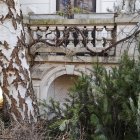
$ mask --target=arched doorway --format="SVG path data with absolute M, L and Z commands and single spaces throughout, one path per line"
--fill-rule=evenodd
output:
M 37 90 L 36 89 L 37 93 L 36 94 L 39 100 L 42 100 L 49 101 L 50 96 L 51 97 L 54 98 L 57 92 L 55 91 L 62 91 L 67 91 L 64 93 L 68 93 L 68 89 L 72 86 L 74 85 L 74 81 L 80 76 L 83 74 L 81 73 L 85 73 L 89 75 L 91 72 L 89 68 L 87 68 L 83 67 L 83 64 L 80 68 L 80 66 L 70 65 L 58 65 L 60 66 L 56 66 L 46 67 L 49 69 L 46 69 L 43 73 L 41 80 L 41 83 L 40 81 L 39 85 L 36 84 L 37 87 L 38 85 L 39 86 Z M 60 88 L 57 90 L 56 89 L 56 87 L 59 87 L 60 84 Z M 61 82 L 64 81 L 65 85 L 59 83 L 63 83 Z M 34 86 L 35 88 L 35 84 Z M 64 90 L 61 90 L 62 89 Z
M 74 75 L 70 75 L 67 74 L 60 76 L 55 79 L 51 84 L 48 91 L 48 99 L 47 99 L 49 103 L 49 99 L 52 98 L 56 101 L 59 101 L 61 105 L 62 104 L 65 102 L 65 98 L 66 98 L 68 97 L 69 89 L 74 86 L 74 82 L 76 82 L 78 78 L 78 76 Z

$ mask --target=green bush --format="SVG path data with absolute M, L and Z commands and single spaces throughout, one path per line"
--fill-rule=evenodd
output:
M 53 118 L 49 120 L 48 128 L 50 131 L 49 135 L 53 136 L 60 135 L 62 136 L 67 135 L 68 139 L 73 140 L 127 140 L 138 140 L 139 128 L 139 124 L 138 103 L 138 99 L 140 91 L 140 60 L 137 61 L 129 59 L 128 55 L 125 53 L 121 60 L 119 65 L 108 70 L 104 67 L 97 63 L 94 67 L 92 72 L 90 76 L 83 74 L 82 75 L 75 84 L 73 88 L 69 91 L 69 98 L 65 99 L 66 102 L 63 105 L 63 107 L 61 107 L 59 102 L 56 102 L 51 98 L 50 103 L 47 107 L 49 114 L 53 114 Z

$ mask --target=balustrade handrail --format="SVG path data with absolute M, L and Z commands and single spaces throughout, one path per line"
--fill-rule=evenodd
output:
M 116 13 L 96 13 L 92 12 L 94 13 L 73 13 L 76 14 L 86 14 L 84 15 L 88 14 L 87 15 L 89 14 L 100 15 L 98 14 L 102 15 L 107 14 L 108 15 L 112 15 L 113 14 L 114 15 Z M 33 13 L 30 15 L 59 15 L 55 13 L 53 14 L 37 14 Z
M 94 19 L 99 18 L 108 18 L 106 19 L 110 18 L 114 18 L 115 17 L 115 13 L 75 13 L 73 14 L 74 16 L 73 20 L 74 19 L 88 18 L 87 17 L 90 19 L 93 19 L 96 18 Z M 30 20 L 39 19 L 64 19 L 67 17 L 65 16 L 61 16 L 58 14 L 30 14 L 29 17 Z
M 74 26 L 53 26 L 49 25 L 51 26 L 37 26 L 31 26 L 29 27 L 30 35 L 34 39 L 33 44 L 31 42 L 31 47 L 37 43 L 41 42 L 48 45 L 48 46 L 59 47 L 62 49 L 61 51 L 63 52 L 63 47 L 64 49 L 66 48 L 70 50 L 73 50 L 75 54 L 77 53 L 81 53 L 85 52 L 86 55 L 87 51 L 92 55 L 96 55 L 96 54 L 100 55 L 104 55 L 106 53 L 102 54 L 102 53 L 104 49 L 105 49 L 116 40 L 115 39 L 114 33 L 115 31 L 115 26 L 110 25 L 108 26 L 93 26 L 95 25 L 89 26 L 82 26 L 78 27 Z M 114 55 L 114 49 L 111 55 Z M 34 53 L 33 49 L 32 50 Z

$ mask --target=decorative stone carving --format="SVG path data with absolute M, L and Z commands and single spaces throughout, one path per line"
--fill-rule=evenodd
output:
M 93 47 L 97 48 L 101 48 L 108 47 L 109 45 L 109 40 L 111 43 L 113 39 L 112 37 L 112 33 L 114 28 L 115 27 L 110 25 L 108 26 L 90 26 L 92 25 L 86 26 L 81 26 L 77 27 L 73 26 L 53 26 L 49 25 L 48 27 L 42 26 L 41 25 L 37 27 L 33 26 L 30 27 L 32 35 L 34 39 L 35 40 L 39 41 L 39 39 L 44 43 L 53 47 L 58 47 L 62 49 L 68 49 L 66 52 L 73 54 L 71 55 L 77 54 L 77 50 L 78 51 L 80 52 L 82 50 L 78 49 L 79 48 L 85 47 L 86 50 L 90 52 L 95 54 L 100 52 L 96 50 L 98 50 L 103 51 L 100 49 L 92 49 Z M 57 55 L 57 52 L 54 53 Z M 64 51 L 63 53 L 60 54 L 64 54 Z M 76 50 L 76 53 L 73 52 L 75 52 Z M 84 53 L 83 51 L 82 53 Z M 91 49 L 88 49 L 89 48 Z M 70 49 L 70 52 L 69 51 Z

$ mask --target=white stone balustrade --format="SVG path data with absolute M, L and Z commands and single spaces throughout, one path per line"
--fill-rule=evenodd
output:
M 110 25 L 102 26 L 104 25 L 100 26 L 91 25 L 85 26 L 84 25 L 82 26 L 76 27 L 83 33 L 85 31 L 87 35 L 87 37 L 85 37 L 87 42 L 86 42 L 89 47 L 90 44 L 90 47 L 102 48 L 110 46 L 111 43 L 113 38 L 112 39 L 112 34 L 114 30 L 114 26 Z M 32 26 L 30 27 L 33 38 L 36 39 L 37 39 L 39 35 L 42 38 L 40 39 L 44 39 L 50 43 L 55 44 L 56 42 L 56 30 L 57 28 L 60 33 L 60 35 L 59 39 L 62 39 L 64 36 L 64 31 L 69 29 L 70 26 L 64 26 L 60 25 L 56 27 L 56 26 L 51 25 L 49 26 Z M 84 40 L 82 34 L 76 30 L 75 33 L 77 33 L 77 38 L 74 38 L 73 33 L 74 33 L 74 29 L 72 29 L 71 31 L 70 29 L 69 35 L 67 39 L 68 40 L 69 40 L 69 47 L 73 45 L 74 47 L 74 41 L 75 39 L 78 40 L 76 47 L 84 46 L 83 41 Z M 94 33 L 94 29 L 95 29 L 95 33 Z M 95 42 L 95 43 L 92 42 L 96 41 Z M 95 36 L 93 35 L 94 34 L 95 34 Z

